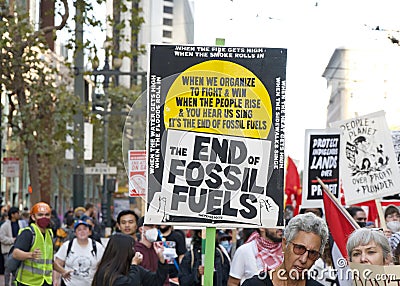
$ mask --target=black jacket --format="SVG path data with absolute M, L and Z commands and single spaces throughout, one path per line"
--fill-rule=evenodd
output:
M 181 262 L 180 267 L 179 280 L 180 286 L 201 286 L 201 278 L 198 273 L 198 268 L 202 263 L 201 247 L 193 245 L 191 250 L 187 251 L 184 257 Z M 215 251 L 214 266 L 215 272 L 214 270 L 213 285 L 216 286 L 226 286 L 229 275 L 230 267 L 230 263 L 228 259 L 219 248 L 217 245 Z
M 243 282 L 242 286 L 273 286 L 273 284 L 269 276 L 268 272 L 262 272 L 258 275 L 256 275 L 251 278 L 248 279 Z M 308 286 L 322 286 L 322 284 L 311 278 L 307 278 L 306 281 L 305 285 Z
M 158 268 L 157 272 L 152 272 L 143 268 L 142 266 L 132 265 L 131 264 L 130 269 L 127 275 L 120 275 L 115 281 L 112 285 L 115 286 L 162 286 L 168 274 L 168 266 L 166 263 L 162 264 L 159 262 Z M 109 281 L 103 284 L 103 279 L 99 279 L 103 275 L 99 275 L 96 286 L 111 285 Z

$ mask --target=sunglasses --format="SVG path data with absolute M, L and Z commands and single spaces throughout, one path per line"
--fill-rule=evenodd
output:
M 296 244 L 292 242 L 290 242 L 293 246 L 293 252 L 297 255 L 302 255 L 306 252 L 308 252 L 308 258 L 314 261 L 315 261 L 322 256 L 321 255 L 319 251 L 307 249 L 304 245 L 298 244 Z

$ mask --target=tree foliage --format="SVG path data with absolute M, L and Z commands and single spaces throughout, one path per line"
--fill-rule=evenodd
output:
M 68 133 L 73 139 L 76 134 L 66 128 L 67 124 L 72 124 L 75 113 L 84 111 L 85 119 L 95 122 L 95 158 L 101 158 L 102 150 L 98 150 L 102 139 L 98 132 L 103 124 L 102 118 L 96 119 L 93 114 L 89 114 L 87 103 L 79 102 L 79 98 L 73 94 L 73 72 L 69 64 L 49 50 L 44 37 L 46 33 L 52 33 L 65 27 L 70 33 L 71 37 L 67 47 L 75 51 L 79 48 L 88 51 L 89 61 L 93 59 L 90 51 L 96 51 L 94 44 L 89 42 L 81 43 L 74 41 L 75 35 L 67 24 L 70 8 L 67 0 L 55 0 L 59 12 L 57 25 L 39 29 L 35 29 L 33 23 L 30 24 L 28 10 L 18 6 L 8 7 L 12 1 L 0 0 L 0 83 L 2 92 L 7 95 L 8 106 L 1 106 L 3 117 L 7 111 L 7 127 L 12 130 L 10 140 L 15 143 L 8 152 L 21 158 L 27 153 L 29 176 L 29 180 L 33 190 L 31 201 L 36 202 L 42 200 L 50 202 L 50 196 L 57 188 L 63 190 L 61 186 L 55 186 L 52 182 L 52 176 L 72 175 L 64 170 L 71 170 L 71 163 L 64 158 L 65 150 L 78 145 L 74 142 L 66 143 L 66 137 Z M 116 124 L 118 128 L 111 128 L 110 137 L 110 163 L 117 165 L 119 169 L 124 167 L 120 150 L 124 116 L 117 119 L 110 117 L 112 125 Z M 123 89 L 117 88 L 109 88 L 111 101 L 117 109 L 132 103 L 137 95 L 136 89 Z M 78 0 L 73 3 L 81 6 L 83 13 L 83 21 L 86 25 L 97 26 L 101 24 L 94 16 L 91 0 Z M 111 39 L 115 44 L 126 36 L 136 41 L 138 31 L 143 20 L 138 16 L 139 10 L 130 9 L 134 15 L 131 19 L 129 25 L 136 24 L 131 35 L 122 35 L 118 32 L 119 41 Z M 117 49 L 113 49 L 113 58 L 134 57 L 141 51 L 133 48 L 132 52 L 121 52 Z M 114 9 L 121 11 L 128 8 L 125 1 L 114 0 L 116 5 Z M 110 24 L 114 27 L 114 31 L 120 31 L 122 23 L 110 18 Z M 99 4 L 106 0 L 97 0 Z M 73 20 L 78 21 L 74 15 Z M 90 75 L 90 71 L 85 73 Z
M 1 84 L 3 92 L 7 94 L 8 104 L 7 127 L 12 129 L 11 139 L 20 143 L 27 154 L 30 181 L 33 191 L 31 201 L 43 200 L 50 201 L 50 194 L 52 190 L 51 177 L 51 172 L 60 160 L 60 151 L 68 147 L 65 141 L 66 135 L 66 124 L 71 121 L 74 112 L 79 108 L 79 104 L 71 92 L 69 85 L 71 81 L 71 77 L 67 69 L 64 75 L 59 72 L 63 65 L 62 60 L 49 51 L 44 37 L 46 33 L 63 28 L 69 15 L 68 10 L 68 4 L 66 0 L 61 1 L 65 7 L 65 12 L 59 25 L 36 30 L 30 22 L 28 11 L 22 7 L 6 7 L 6 1 L 2 0 L 2 5 L 0 27 L 0 48 Z
M 124 130 L 127 114 L 129 113 L 131 105 L 137 100 L 140 94 L 140 87 L 136 86 L 129 88 L 121 86 L 113 86 L 107 89 L 110 104 L 111 102 L 110 111 L 108 117 L 108 138 L 104 139 L 104 116 L 103 112 L 97 113 L 101 116 L 95 116 L 91 119 L 94 126 L 94 147 L 93 151 L 95 160 L 100 161 L 103 159 L 104 147 L 104 140 L 108 140 L 108 164 L 111 166 L 116 166 L 119 171 L 117 177 L 119 185 L 127 185 L 127 176 L 125 171 L 124 173 L 126 161 L 128 155 L 123 148 L 122 142 L 124 139 Z M 143 138 L 144 140 L 145 125 L 141 130 Z

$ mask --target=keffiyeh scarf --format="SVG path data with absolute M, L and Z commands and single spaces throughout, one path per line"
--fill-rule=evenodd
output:
M 250 242 L 255 240 L 258 252 L 256 257 L 261 260 L 264 268 L 264 270 L 269 270 L 277 268 L 281 264 L 283 260 L 282 243 L 276 243 L 268 240 L 260 236 L 259 232 L 253 232 L 248 239 L 246 243 Z

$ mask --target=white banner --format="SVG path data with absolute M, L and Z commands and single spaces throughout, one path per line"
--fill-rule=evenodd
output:
M 19 173 L 20 168 L 20 165 L 19 158 L 10 157 L 6 157 L 4 158 L 3 159 L 3 168 L 4 166 L 3 173 L 4 177 L 19 177 L 20 171 Z
M 397 131 L 392 131 L 392 137 L 394 148 L 395 154 L 397 161 L 397 163 L 400 169 L 400 130 L 395 130 Z
M 344 157 L 341 171 L 343 182 L 343 186 L 346 202 L 349 205 L 371 200 L 399 193 L 400 187 L 400 173 L 394 151 L 391 134 L 385 119 L 385 112 L 378 112 L 343 121 L 339 121 L 331 124 L 332 127 L 340 128 L 343 132 L 343 148 L 342 152 Z
M 146 191 L 146 168 L 147 170 L 146 163 L 146 150 L 129 150 L 128 158 L 129 166 L 128 165 L 129 171 L 129 196 L 132 197 L 140 196 L 144 196 Z
M 246 224 L 260 227 L 264 225 L 275 225 L 278 218 L 279 208 L 272 198 L 266 195 L 266 191 L 271 142 L 266 140 L 175 130 L 168 130 L 162 185 L 153 197 L 148 210 L 146 224 L 161 224 L 165 221 L 173 218 L 176 223 L 192 220 L 205 225 L 213 226 L 212 221 L 217 221 L 219 225 L 233 227 Z M 158 188 L 154 185 L 153 190 Z
M 368 285 L 381 286 L 398 286 L 400 279 L 400 265 L 383 265 L 385 266 L 377 265 L 363 264 L 351 262 L 349 264 L 352 272 L 346 273 L 345 277 L 339 277 L 346 280 L 353 280 L 353 286 L 364 286 Z

